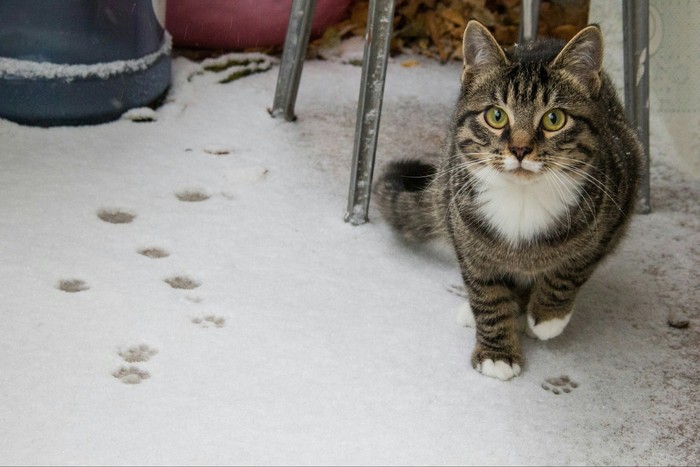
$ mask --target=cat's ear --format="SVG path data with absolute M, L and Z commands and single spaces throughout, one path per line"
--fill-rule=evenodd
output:
M 467 25 L 464 32 L 463 41 L 463 52 L 464 66 L 462 76 L 462 82 L 468 74 L 478 73 L 480 71 L 494 68 L 508 63 L 507 59 L 504 52 L 487 28 L 477 21 L 471 20 Z
M 601 74 L 603 63 L 603 39 L 601 31 L 597 25 L 591 25 L 583 29 L 571 39 L 552 62 L 551 67 L 565 72 L 573 79 L 596 91 L 600 88 L 601 80 Z

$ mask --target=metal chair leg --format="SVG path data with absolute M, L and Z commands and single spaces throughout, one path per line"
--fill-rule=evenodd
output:
M 371 0 L 370 5 L 366 32 L 362 74 L 358 107 L 352 165 L 352 170 L 347 211 L 344 219 L 354 225 L 367 223 L 372 180 L 383 95 L 395 4 L 394 0 Z
M 651 212 L 650 193 L 650 178 L 649 173 L 650 165 L 649 142 L 649 52 L 648 48 L 649 36 L 649 0 L 623 0 L 624 71 L 625 99 L 625 107 L 628 119 L 637 130 L 644 152 L 643 157 L 641 181 L 637 211 L 645 214 Z
M 519 36 L 518 42 L 522 44 L 536 39 L 537 35 L 540 4 L 540 0 L 521 0 L 521 6 Z
M 283 54 L 280 66 L 273 105 L 270 114 L 274 117 L 282 116 L 288 121 L 295 121 L 294 108 L 305 55 L 307 50 L 316 0 L 293 0 L 288 27 L 285 40 Z

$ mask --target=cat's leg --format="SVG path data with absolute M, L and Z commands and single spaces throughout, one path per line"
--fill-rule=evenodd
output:
M 524 288 L 518 293 L 519 303 L 519 310 L 517 324 L 517 331 L 520 333 L 526 333 L 531 337 L 537 337 L 532 334 L 529 331 L 527 320 L 527 306 L 529 302 L 530 294 L 530 288 Z M 476 321 L 470 304 L 467 299 L 457 310 L 455 319 L 458 325 L 463 327 L 476 328 Z
M 476 345 L 472 354 L 472 366 L 482 374 L 503 380 L 507 380 L 519 374 L 524 363 L 517 330 L 517 320 L 519 312 L 518 294 L 512 285 L 496 280 L 480 280 L 472 277 L 465 281 L 469 295 L 469 301 L 476 325 Z
M 561 334 L 572 316 L 574 307 L 574 300 L 581 286 L 590 274 L 580 274 L 574 275 L 555 272 L 548 272 L 539 278 L 534 284 L 530 301 L 527 310 L 527 332 L 531 337 L 535 337 L 541 340 L 548 340 Z

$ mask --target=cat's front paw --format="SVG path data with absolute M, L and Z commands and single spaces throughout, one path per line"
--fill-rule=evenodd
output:
M 561 334 L 569 322 L 570 319 L 573 312 L 571 312 L 562 318 L 554 318 L 544 321 L 539 322 L 535 325 L 535 320 L 532 316 L 528 314 L 527 319 L 527 325 L 526 332 L 528 336 L 540 339 L 541 340 L 548 340 Z
M 487 359 L 477 365 L 476 370 L 486 376 L 493 377 L 505 381 L 509 380 L 514 377 L 519 375 L 521 371 L 521 367 L 516 363 L 509 364 L 502 360 L 498 360 L 494 361 L 490 359 Z
M 459 308 L 456 315 L 456 320 L 457 324 L 463 327 L 468 327 L 472 328 L 476 327 L 476 323 L 474 315 L 470 305 L 468 301 L 465 301 Z
M 472 366 L 483 375 L 496 378 L 503 381 L 509 380 L 521 373 L 523 359 L 521 355 L 504 355 L 504 353 L 482 350 L 477 346 L 472 356 Z

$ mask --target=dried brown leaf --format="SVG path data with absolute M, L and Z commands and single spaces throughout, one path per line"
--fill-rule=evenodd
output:
M 469 19 L 477 19 L 487 26 L 494 35 L 498 42 L 506 46 L 512 45 L 517 40 L 520 16 L 520 0 L 396 0 L 394 23 L 394 32 L 391 45 L 393 53 L 408 51 L 445 61 L 450 59 L 461 60 L 461 42 L 464 28 Z M 552 0 L 541 0 L 538 34 L 569 39 L 587 23 L 589 0 L 569 0 L 565 2 Z M 353 36 L 364 36 L 366 32 L 366 23 L 369 5 L 369 0 L 356 0 L 351 9 L 349 18 L 335 26 L 331 37 L 325 36 L 312 42 L 310 48 L 310 55 L 320 47 Z
M 440 16 L 449 22 L 451 22 L 458 26 L 462 28 L 466 27 L 466 21 L 464 16 L 457 10 L 453 8 L 447 8 L 447 9 L 440 11 Z

